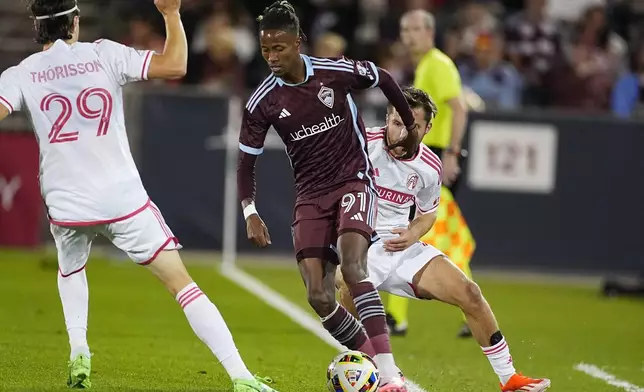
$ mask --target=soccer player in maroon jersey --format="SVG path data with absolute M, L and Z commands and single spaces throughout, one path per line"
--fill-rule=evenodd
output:
M 309 303 L 320 317 L 324 326 L 340 343 L 373 356 L 382 374 L 381 391 L 407 391 L 394 363 L 387 331 L 384 309 L 377 290 L 367 281 L 366 254 L 374 238 L 377 198 L 367 148 L 365 128 L 351 95 L 353 91 L 379 87 L 401 116 L 409 130 L 414 130 L 414 116 L 398 85 L 386 71 L 367 61 L 355 61 L 344 58 L 333 59 L 309 57 L 299 53 L 303 37 L 295 10 L 287 1 L 277 1 L 265 9 L 264 14 L 259 18 L 261 51 L 272 72 L 250 96 L 244 111 L 240 140 L 240 157 L 238 169 L 238 191 L 247 224 L 247 236 L 260 248 L 270 244 L 269 234 L 254 205 L 255 191 L 254 168 L 257 156 L 262 153 L 264 141 L 269 128 L 273 126 L 285 144 L 294 172 L 297 197 L 292 228 L 296 257 L 308 294 Z M 365 330 L 335 299 L 334 275 L 338 262 Z M 401 139 L 408 133 L 403 129 Z

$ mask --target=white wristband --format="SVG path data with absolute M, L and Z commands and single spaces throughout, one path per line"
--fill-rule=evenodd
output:
M 249 218 L 248 217 L 254 214 L 258 214 L 258 213 L 255 207 L 254 203 L 250 203 L 250 204 L 246 206 L 243 210 L 243 212 L 245 220 Z

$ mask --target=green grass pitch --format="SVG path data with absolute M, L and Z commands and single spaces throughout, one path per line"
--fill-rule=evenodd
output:
M 558 284 L 482 279 L 479 283 L 494 309 L 510 345 L 517 368 L 529 375 L 550 377 L 554 383 L 551 391 L 608 392 L 621 390 L 572 369 L 579 362 L 594 364 L 630 383 L 644 386 L 644 303 L 632 300 L 600 298 L 596 288 Z M 210 352 L 193 334 L 178 305 L 145 269 L 129 263 L 92 259 L 88 267 L 90 294 L 89 342 L 93 353 L 93 391 L 228 391 L 232 388 L 225 374 Z M 0 391 L 64 391 L 68 345 L 61 308 L 56 288 L 56 267 L 52 258 L 39 253 L 0 251 Z M 192 275 L 222 312 L 251 371 L 273 378 L 277 389 L 283 392 L 325 392 L 324 379 L 326 367 L 336 351 L 258 299 L 217 273 L 215 267 L 202 264 L 189 267 Z M 410 310 L 410 334 L 404 338 L 392 338 L 398 363 L 408 377 L 430 392 L 498 391 L 498 382 L 475 342 L 456 340 L 455 334 L 461 321 L 458 311 L 440 303 L 424 303 L 415 301 Z M 308 309 L 300 277 L 295 268 L 259 267 L 255 265 L 245 269 L 298 305 Z

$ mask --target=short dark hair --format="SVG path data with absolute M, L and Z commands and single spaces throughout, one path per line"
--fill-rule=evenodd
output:
M 425 119 L 428 123 L 435 118 L 438 112 L 438 109 L 433 99 L 426 92 L 414 87 L 408 86 L 402 88 L 403 95 L 405 96 L 407 102 L 412 109 L 422 108 L 425 113 Z M 388 111 L 391 111 L 393 105 L 389 104 Z
M 39 44 L 45 44 L 54 42 L 59 39 L 68 40 L 73 38 L 74 18 L 81 13 L 77 10 L 68 14 L 41 20 L 36 20 L 35 17 L 52 15 L 72 9 L 77 6 L 76 0 L 32 0 L 29 7 L 34 19 L 35 23 L 36 36 L 35 41 Z
M 259 23 L 260 30 L 281 30 L 292 33 L 304 39 L 307 39 L 301 28 L 299 19 L 293 6 L 287 0 L 282 0 L 280 1 L 276 1 L 269 6 L 265 8 L 263 13 L 256 19 Z

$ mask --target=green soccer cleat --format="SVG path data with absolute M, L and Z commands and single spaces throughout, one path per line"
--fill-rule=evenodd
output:
M 91 371 L 91 362 L 90 358 L 84 355 L 80 355 L 76 357 L 76 358 L 69 362 L 69 377 L 67 382 L 68 388 L 82 389 L 86 389 L 91 387 L 90 375 Z
M 234 388 L 234 392 L 279 392 L 265 384 L 271 384 L 272 380 L 268 378 L 263 378 L 256 376 L 254 379 L 239 379 L 233 380 Z

